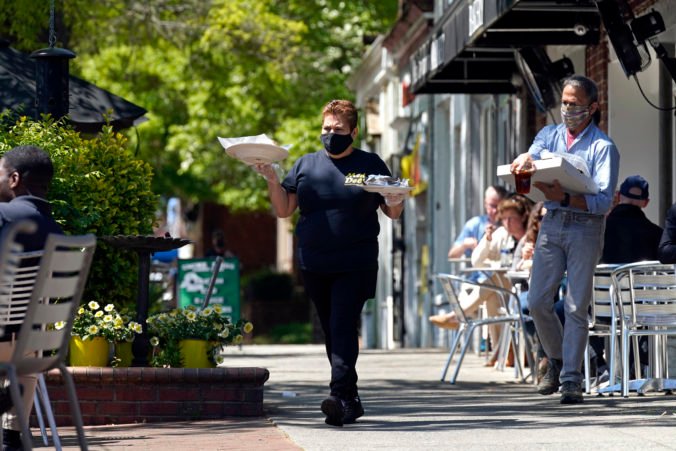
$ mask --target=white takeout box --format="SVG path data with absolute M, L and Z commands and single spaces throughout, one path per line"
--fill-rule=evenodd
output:
M 551 184 L 556 178 L 566 192 L 577 194 L 594 194 L 598 192 L 598 188 L 593 180 L 562 157 L 552 157 L 539 160 L 533 160 L 536 170 L 532 176 L 530 193 L 525 195 L 534 201 L 546 201 L 544 194 L 532 183 L 537 181 Z M 497 166 L 497 176 L 509 184 L 513 187 L 515 186 L 514 176 L 510 171 L 510 164 Z

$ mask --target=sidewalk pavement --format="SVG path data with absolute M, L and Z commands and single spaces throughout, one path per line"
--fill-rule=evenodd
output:
M 676 450 L 676 396 L 653 392 L 641 397 L 632 392 L 629 398 L 586 395 L 584 405 L 560 405 L 558 395 L 544 396 L 536 394 L 533 385 L 521 383 L 510 368 L 502 372 L 483 366 L 485 360 L 468 353 L 455 385 L 439 382 L 439 376 L 447 354 L 443 349 L 366 350 L 361 353 L 358 364 L 360 393 L 366 413 L 357 423 L 340 428 L 325 425 L 319 406 L 328 392 L 329 369 L 323 346 L 313 345 L 231 347 L 226 350 L 226 366 L 261 366 L 270 369 L 270 380 L 266 383 L 265 402 L 266 417 L 193 422 L 87 427 L 86 432 L 91 450 L 113 450 L 132 447 L 151 451 L 188 450 L 371 450 L 376 449 L 399 450 L 426 449 L 457 450 L 581 450 Z M 61 428 L 65 450 L 77 450 L 73 428 Z

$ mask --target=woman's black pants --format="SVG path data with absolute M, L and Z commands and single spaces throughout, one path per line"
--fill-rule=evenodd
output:
M 354 399 L 358 394 L 356 364 L 359 351 L 358 333 L 360 316 L 365 301 L 375 296 L 377 269 L 334 273 L 320 273 L 302 270 L 303 279 L 306 292 L 314 304 L 320 320 L 325 337 L 326 352 L 331 366 L 330 394 L 345 400 Z

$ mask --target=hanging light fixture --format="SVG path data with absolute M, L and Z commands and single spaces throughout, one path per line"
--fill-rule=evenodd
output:
M 35 107 L 36 113 L 36 119 L 40 119 L 42 114 L 50 114 L 52 118 L 59 119 L 67 115 L 69 110 L 69 60 L 75 58 L 76 54 L 70 50 L 62 48 L 55 47 L 56 40 L 55 23 L 54 0 L 50 0 L 49 47 L 35 51 L 29 56 L 36 61 L 35 83 L 36 87 Z

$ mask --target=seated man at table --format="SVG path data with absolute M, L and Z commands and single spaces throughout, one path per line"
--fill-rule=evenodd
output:
M 498 217 L 502 223 L 502 227 L 487 226 L 485 234 L 472 253 L 472 266 L 477 267 L 486 267 L 509 266 L 517 244 L 526 233 L 526 227 L 532 204 L 530 200 L 521 195 L 514 195 L 501 201 L 498 206 Z M 500 298 L 492 291 L 479 289 L 469 292 L 464 292 L 459 299 L 460 304 L 466 314 L 470 316 L 476 315 L 481 304 L 485 303 L 488 316 L 498 316 L 501 305 Z M 454 313 L 430 317 L 431 322 L 440 327 L 451 328 L 459 326 L 459 321 Z M 485 283 L 500 287 L 511 288 L 511 282 L 502 273 L 486 271 L 489 277 Z M 489 336 L 494 348 L 494 356 L 498 355 L 496 345 L 499 341 L 502 325 L 497 324 L 489 326 Z M 502 254 L 507 254 L 511 257 L 509 261 L 501 261 Z
M 26 252 L 44 249 L 43 248 L 49 233 L 63 234 L 62 230 L 52 216 L 50 203 L 47 199 L 48 188 L 54 173 L 52 162 L 48 154 L 40 148 L 33 146 L 20 146 L 7 151 L 0 159 L 0 235 L 4 226 L 13 222 L 28 219 L 34 221 L 37 225 L 36 233 L 29 235 L 18 234 L 17 240 Z M 20 428 L 18 419 L 12 405 L 7 387 L 0 391 L 0 412 L 4 413 L 2 418 L 3 436 L 3 451 L 21 449 Z M 13 342 L 21 325 L 9 325 L 4 328 L 4 335 L 0 337 L 0 361 L 9 361 L 14 348 Z M 26 413 L 30 415 L 37 378 L 33 376 L 18 378 L 23 390 L 23 400 Z
M 468 220 L 454 242 L 448 253 L 448 259 L 465 257 L 470 258 L 473 251 L 489 227 L 494 230 L 499 221 L 497 216 L 499 203 L 505 197 L 507 193 L 504 187 L 495 185 L 489 187 L 485 190 L 484 197 L 484 204 L 485 214 L 473 217 Z M 457 320 L 451 316 L 443 315 L 431 315 L 428 320 L 437 326 L 444 328 L 457 328 Z M 487 277 L 481 272 L 474 272 L 465 276 L 467 279 L 478 282 L 483 282 Z M 447 318 L 452 318 L 449 323 L 444 320 Z M 470 291 L 474 288 L 466 287 L 466 290 Z
M 643 260 L 657 260 L 660 241 L 663 232 L 661 227 L 648 219 L 643 211 L 649 203 L 649 182 L 639 175 L 633 175 L 626 178 L 622 183 L 617 197 L 618 201 L 616 205 L 607 216 L 604 237 L 604 245 L 601 263 L 610 264 L 622 264 L 635 262 Z M 589 342 L 596 354 L 596 365 L 591 365 L 601 371 L 606 364 L 604 357 L 604 341 L 602 337 L 590 337 Z M 648 364 L 647 337 L 641 337 L 639 341 L 640 359 L 642 363 Z M 633 361 L 633 349 L 630 356 Z

